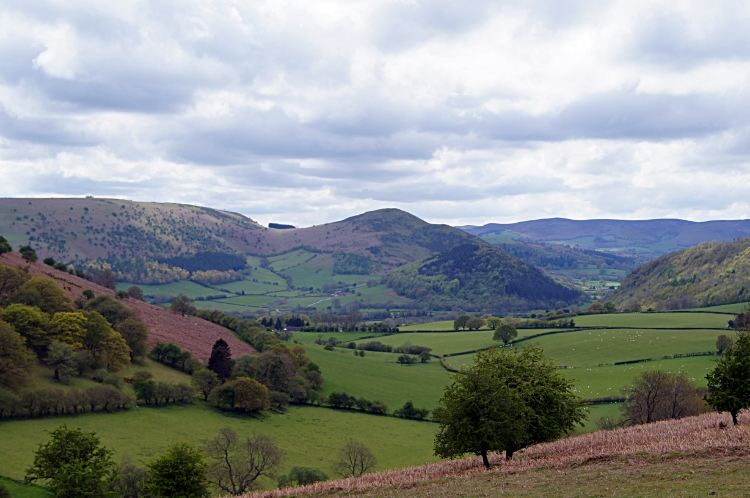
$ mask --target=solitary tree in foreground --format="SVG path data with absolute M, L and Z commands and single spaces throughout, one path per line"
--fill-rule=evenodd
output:
M 341 450 L 333 467 L 334 471 L 343 478 L 350 477 L 358 477 L 362 475 L 375 467 L 377 461 L 375 457 L 365 445 L 351 439 Z
M 218 436 L 207 444 L 205 449 L 211 461 L 209 465 L 207 474 L 210 480 L 220 489 L 233 495 L 239 495 L 258 487 L 258 479 L 263 476 L 275 479 L 275 471 L 282 461 L 283 453 L 270 437 L 258 433 L 241 439 L 232 429 L 224 428 L 219 430 Z
M 447 387 L 439 403 L 443 408 L 437 417 L 440 425 L 433 444 L 436 456 L 455 458 L 467 453 L 481 455 L 485 466 L 489 467 L 488 452 L 505 451 L 508 459 L 517 451 L 532 444 L 554 440 L 565 434 L 585 418 L 584 402 L 573 393 L 574 381 L 563 377 L 539 347 L 531 346 L 523 349 L 495 348 L 477 353 L 474 365 L 464 368 L 453 376 L 453 384 Z
M 704 398 L 709 405 L 717 411 L 729 411 L 736 426 L 737 422 L 737 414 L 743 409 L 750 408 L 750 335 L 746 333 L 740 333 L 735 344 L 726 350 L 723 357 L 717 360 L 715 369 L 707 375 L 708 387 L 711 392 Z
M 116 497 L 117 493 L 110 488 L 116 476 L 116 466 L 111 457 L 112 451 L 100 446 L 99 438 L 93 433 L 85 433 L 78 429 L 69 429 L 64 425 L 50 433 L 51 439 L 48 443 L 40 444 L 35 454 L 33 466 L 27 470 L 25 478 L 26 484 L 39 479 L 47 479 L 46 487 L 56 498 L 77 498 L 82 497 L 99 498 Z

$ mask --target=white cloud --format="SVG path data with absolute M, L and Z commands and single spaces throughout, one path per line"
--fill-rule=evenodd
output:
M 257 220 L 316 225 L 380 207 L 400 207 L 431 221 L 458 224 L 516 221 L 555 216 L 578 218 L 749 218 L 750 208 L 742 188 L 750 173 L 748 84 L 750 80 L 749 6 L 743 4 L 649 1 L 567 2 L 374 0 L 266 1 L 145 0 L 111 4 L 86 0 L 9 2 L 0 0 L 0 178 L 5 196 L 102 195 L 209 205 L 239 211 Z

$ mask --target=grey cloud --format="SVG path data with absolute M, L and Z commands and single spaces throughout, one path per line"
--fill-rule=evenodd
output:
M 693 13 L 695 19 L 687 19 L 684 13 L 673 10 L 658 10 L 642 22 L 637 23 L 636 31 L 626 53 L 631 59 L 687 69 L 709 60 L 726 59 L 747 59 L 750 55 L 750 32 L 748 28 L 750 17 L 739 2 L 733 8 L 717 9 L 719 4 L 708 4 L 700 5 Z
M 0 136 L 10 139 L 24 142 L 54 146 L 82 147 L 96 145 L 96 140 L 88 136 L 85 132 L 71 128 L 64 120 L 49 117 L 41 118 L 20 118 L 9 115 L 4 109 L 0 108 Z
M 387 3 L 376 16 L 372 29 L 374 42 L 383 50 L 403 50 L 425 41 L 435 36 L 461 34 L 482 23 L 487 20 L 487 12 L 490 7 L 491 3 L 486 1 L 464 2 L 457 0 L 448 0 L 426 1 L 422 0 L 413 3 L 401 2 L 395 2 Z

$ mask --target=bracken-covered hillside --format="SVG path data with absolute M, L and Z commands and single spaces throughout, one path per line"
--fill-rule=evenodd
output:
M 534 267 L 490 245 L 465 244 L 446 251 L 436 256 L 417 263 L 410 264 L 389 273 L 388 284 L 400 295 L 419 300 L 431 309 L 450 309 L 458 307 L 469 311 L 509 312 L 539 308 L 558 308 L 582 300 L 582 295 L 579 291 L 560 285 Z
M 643 265 L 629 274 L 623 281 L 617 291 L 611 295 L 610 299 L 621 308 L 628 309 L 638 308 L 673 309 L 719 305 L 750 301 L 750 238 L 743 238 L 728 242 L 708 242 L 660 257 Z
M 236 338 L 228 329 L 196 317 L 184 316 L 139 300 L 127 298 L 120 302 L 132 310 L 147 325 L 149 346 L 153 346 L 157 340 L 163 342 L 172 342 L 189 351 L 197 358 L 207 360 L 210 356 L 213 345 L 220 338 L 225 340 L 229 345 L 233 356 L 257 353 L 252 347 Z M 0 254 L 0 264 L 12 267 L 26 268 L 31 276 L 52 279 L 72 300 L 79 299 L 83 296 L 83 291 L 90 290 L 96 295 L 107 295 L 114 298 L 115 292 L 87 280 L 53 268 L 40 262 L 27 262 L 17 252 Z

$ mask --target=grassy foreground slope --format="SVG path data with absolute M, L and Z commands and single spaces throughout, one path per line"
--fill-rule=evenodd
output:
M 612 496 L 617 497 L 647 496 L 652 497 L 697 496 L 747 496 L 750 491 L 750 475 L 747 471 L 748 451 L 746 442 L 750 435 L 750 412 L 741 413 L 741 425 L 733 426 L 729 415 L 715 413 L 678 420 L 671 420 L 610 431 L 602 431 L 533 446 L 515 455 L 512 461 L 505 461 L 502 455 L 493 454 L 491 458 L 492 468 L 485 471 L 478 458 L 469 458 L 396 471 L 366 475 L 361 478 L 320 483 L 306 487 L 249 494 L 245 498 L 274 498 L 291 495 L 432 497 L 448 498 L 481 496 L 554 497 Z

